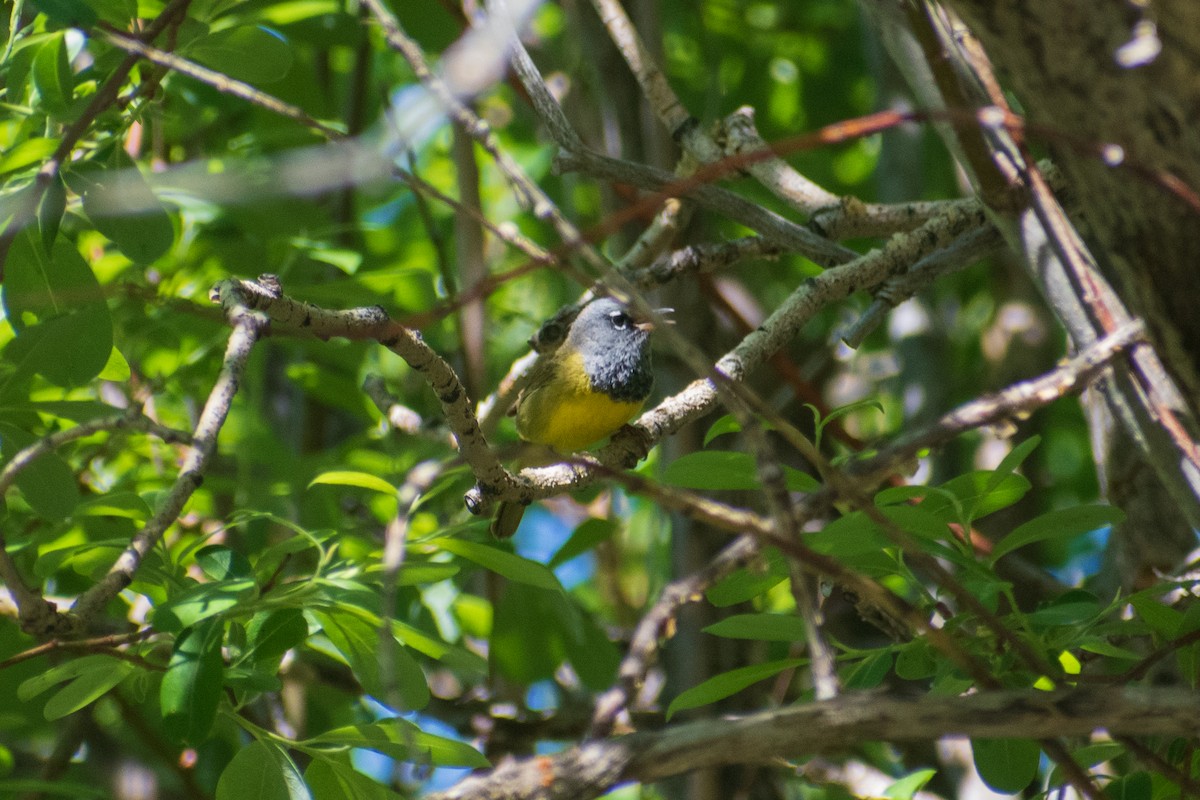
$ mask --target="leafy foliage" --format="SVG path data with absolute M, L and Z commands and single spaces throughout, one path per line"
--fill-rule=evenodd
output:
M 761 511 L 775 488 L 794 503 L 833 489 L 821 467 L 853 468 L 885 441 L 1002 382 L 1051 368 L 1059 351 L 983 353 L 980 340 L 1004 335 L 1002 305 L 1018 303 L 1046 330 L 1048 318 L 1005 264 L 949 277 L 900 314 L 916 327 L 873 333 L 853 360 L 832 343 L 844 308 L 861 310 L 869 297 L 821 310 L 778 356 L 786 365 L 744 383 L 827 461 L 808 464 L 771 413 L 706 420 L 702 447 L 656 450 L 626 486 L 579 489 L 575 504 L 532 509 L 516 542 L 494 542 L 461 501 L 476 478 L 447 433 L 443 401 L 416 366 L 375 341 L 322 340 L 279 326 L 251 352 L 202 475 L 180 470 L 202 446 L 196 420 L 228 374 L 230 324 L 207 298 L 215 282 L 275 273 L 287 295 L 329 309 L 382 306 L 453 366 L 476 400 L 498 387 L 540 323 L 579 294 L 581 273 L 570 256 L 543 270 L 531 255 L 563 244 L 546 219 L 522 209 L 500 171 L 457 128 L 409 103 L 416 77 L 355 4 L 307 0 L 147 2 L 31 0 L 13 5 L 0 62 L 5 94 L 0 127 L 0 241 L 5 249 L 0 374 L 4 552 L 14 604 L 29 609 L 12 574 L 65 611 L 133 557 L 138 565 L 83 629 L 49 647 L 5 606 L 0 633 L 0 792 L 98 796 L 120 767 L 108 747 L 150 772 L 166 797 L 279 798 L 405 797 L 493 763 L 496 720 L 530 729 L 519 750 L 584 736 L 576 712 L 622 681 L 628 641 L 669 582 L 708 561 L 712 532 L 676 516 L 667 491 Z M 1124 599 L 1094 579 L 1098 532 L 1122 521 L 1120 510 L 1099 503 L 1079 409 L 1065 401 L 1035 413 L 997 459 L 994 441 L 972 433 L 922 461 L 920 480 L 892 468 L 893 484 L 824 506 L 794 543 L 890 593 L 957 643 L 952 653 L 918 630 L 895 642 L 863 622 L 845 586 L 818 585 L 841 688 L 957 693 L 984 688 L 955 655 L 983 666 L 998 687 L 1044 688 L 1143 675 L 1168 651 L 1176 678 L 1194 687 L 1200 678 L 1200 613 L 1173 605 L 1160 585 Z M 716 119 L 749 102 L 768 141 L 871 111 L 878 88 L 852 2 L 828 2 L 662 3 L 662 63 L 686 106 Z M 796 553 L 769 539 L 758 553 L 687 594 L 708 616 L 670 644 L 675 619 L 661 627 L 665 694 L 643 709 L 666 717 L 812 700 L 812 655 L 796 599 Z M 822 268 L 791 252 L 668 286 L 682 331 L 714 362 L 739 339 L 735 299 L 766 317 Z M 585 231 L 635 201 L 617 188 L 560 174 L 525 95 L 498 78 L 472 102 L 506 155 Z M 590 140 L 634 106 L 589 55 L 597 22 L 569 4 L 545 4 L 529 21 L 539 65 L 568 92 L 564 105 Z M 907 190 L 911 199 L 948 196 L 954 172 L 945 156 L 889 133 L 789 154 L 790 163 L 837 194 L 883 195 L 875 170 L 899 157 L 930 159 Z M 992 789 L 1013 793 L 1067 782 L 1033 739 L 975 739 L 974 766 Z M 430 54 L 448 54 L 469 26 L 444 4 L 395 3 L 400 23 Z M 1087 742 L 1070 751 L 1078 765 L 1111 769 L 1110 797 L 1148 797 L 1153 779 L 1112 742 Z M 855 756 L 889 775 L 891 797 L 954 791 L 945 774 L 867 747 Z M 341 135 L 378 158 L 405 124 L 415 126 L 393 174 L 354 173 Z M 163 23 L 152 43 L 187 67 L 127 55 L 116 33 L 145 30 L 152 19 Z M 699 210 L 686 236 L 719 243 L 748 233 L 742 223 Z M 656 399 L 701 376 L 663 344 Z M 1011 555 L 1040 576 L 1061 591 L 1041 595 L 1004 569 Z M 777 485 L 750 446 L 749 423 L 776 449 Z M 793 212 L 736 175 L 725 183 L 774 213 Z M 603 247 L 618 259 L 632 233 L 612 223 Z M 516 444 L 511 422 L 499 418 L 489 441 Z M 55 755 L 81 729 L 94 746 Z M 387 388 L 382 401 L 362 388 L 378 376 Z M 575 728 L 538 727 L 558 713 Z M 1191 770 L 1189 748 L 1169 759 Z M 832 785 L 805 797 L 843 797 Z

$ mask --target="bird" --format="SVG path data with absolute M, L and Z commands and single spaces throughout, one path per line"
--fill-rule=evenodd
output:
M 584 306 L 569 328 L 563 342 L 554 351 L 541 355 L 532 368 L 527 386 L 518 396 L 514 410 L 518 435 L 527 442 L 543 445 L 564 454 L 582 450 L 613 434 L 637 414 L 652 391 L 654 379 L 649 341 L 654 325 L 650 320 L 638 319 L 624 303 L 604 296 Z M 502 502 L 490 529 L 500 539 L 514 535 L 524 512 L 524 503 Z

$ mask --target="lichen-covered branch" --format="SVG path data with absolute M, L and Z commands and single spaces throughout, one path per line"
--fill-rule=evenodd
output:
M 955 735 L 986 738 L 1018 738 L 1087 737 L 1101 730 L 1110 735 L 1195 737 L 1200 731 L 1200 695 L 1186 690 L 1130 687 L 1119 690 L 1075 689 L 1051 692 L 1032 690 L 999 691 L 949 697 L 926 695 L 908 698 L 871 693 L 845 694 L 835 699 L 734 717 L 671 726 L 659 731 L 589 742 L 554 755 L 508 760 L 490 772 L 470 776 L 451 789 L 429 796 L 436 800 L 588 800 L 626 782 L 650 782 L 696 770 L 731 764 L 766 764 L 818 754 L 840 752 L 871 741 L 927 741 Z

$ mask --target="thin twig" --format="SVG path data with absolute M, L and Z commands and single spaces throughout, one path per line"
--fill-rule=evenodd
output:
M 300 123 L 322 134 L 330 140 L 337 140 L 346 136 L 345 132 L 310 116 L 302 109 L 277 98 L 249 84 L 208 68 L 175 54 L 157 48 L 140 39 L 133 37 L 106 25 L 102 30 L 104 39 L 119 49 L 210 86 L 219 92 L 244 100 L 271 112 Z
M 166 531 L 176 520 L 191 496 L 202 483 L 217 446 L 217 438 L 230 410 L 253 346 L 262 334 L 268 322 L 266 315 L 254 310 L 242 293 L 232 290 L 213 298 L 219 300 L 232 326 L 220 372 L 193 431 L 193 442 L 173 485 L 155 512 L 102 579 L 79 597 L 71 609 L 72 625 L 77 629 L 87 627 L 98 613 L 122 590 L 130 584 L 145 555 L 159 542 Z
M 9 248 L 18 232 L 33 221 L 44 194 L 56 178 L 75 147 L 91 125 L 103 112 L 116 102 L 121 87 L 140 57 L 130 54 L 118 64 L 98 88 L 86 107 L 76 119 L 64 128 L 59 137 L 59 143 L 50 157 L 38 171 L 34 184 L 25 194 L 23 201 L 0 232 L 0 266 L 5 262 Z M 158 16 L 146 26 L 141 38 L 145 42 L 152 41 L 187 10 L 190 0 L 171 0 Z
M 45 436 L 16 453 L 0 471 L 0 497 L 4 496 L 24 470 L 39 458 L 70 442 L 104 431 L 131 430 L 154 434 L 168 443 L 190 442 L 190 435 L 158 424 L 142 415 L 140 408 L 131 408 L 128 413 L 100 418 L 81 423 L 71 428 Z M 30 588 L 25 582 L 8 552 L 4 534 L 0 529 L 0 580 L 7 586 L 18 609 L 18 619 L 23 630 L 39 636 L 61 629 L 56 605 L 45 600 L 40 593 Z

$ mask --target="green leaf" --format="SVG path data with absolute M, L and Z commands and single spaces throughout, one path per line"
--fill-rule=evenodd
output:
M 292 24 L 314 17 L 335 14 L 343 8 L 336 0 L 294 0 L 290 2 L 276 3 L 257 12 L 265 20 L 281 26 Z
M 667 465 L 663 479 L 665 483 L 683 488 L 711 491 L 716 490 L 756 490 L 761 488 L 756 461 L 750 454 L 736 451 L 700 451 L 683 455 Z M 812 492 L 820 488 L 820 482 L 806 473 L 784 465 L 785 482 L 789 491 Z
M 567 596 L 564 601 L 554 602 L 552 606 L 558 616 L 564 651 L 584 686 L 598 693 L 612 685 L 616 678 L 622 655 L 592 614 L 581 608 L 572 597 Z
M 223 771 L 217 785 L 216 800 L 313 800 L 295 764 L 282 749 L 276 746 L 257 741 L 238 751 Z
M 1094 595 L 1082 590 L 1075 590 L 1062 595 L 1046 605 L 1028 614 L 1026 620 L 1031 627 L 1037 630 L 1060 626 L 1072 626 L 1081 625 L 1093 621 L 1104 611 L 1104 607 Z
M 952 522 L 962 522 L 967 524 L 1018 502 L 1031 488 L 1030 481 L 1015 473 L 1006 475 L 998 481 L 993 481 L 994 473 L 990 471 L 975 471 L 954 478 L 941 485 L 940 489 L 956 497 L 966 516 L 966 520 L 959 520 L 950 500 L 938 494 L 931 494 L 918 506 L 930 513 Z
M 63 780 L 48 781 L 33 779 L 0 779 L 0 796 L 18 797 L 26 795 L 43 795 L 57 797 L 65 797 L 71 800 L 109 800 L 112 796 L 108 787 Z
M 286 39 L 276 31 L 259 26 L 238 26 L 218 31 L 191 42 L 185 49 L 183 54 L 204 65 L 238 80 L 253 83 L 269 83 L 283 78 L 290 69 L 293 61 L 293 54 Z
M 128 22 L 137 15 L 137 0 L 90 0 L 87 4 L 106 21 L 118 25 Z
M 249 579 L 237 579 L 196 585 L 156 608 L 152 620 L 155 629 L 166 632 L 178 632 L 212 616 L 228 611 L 255 593 L 257 587 L 254 581 Z
M 467 540 L 444 538 L 431 539 L 427 544 L 461 557 L 513 581 L 548 590 L 562 591 L 561 585 L 551 570 L 544 565 L 494 547 Z
M 47 109 L 53 112 L 60 113 L 69 110 L 74 90 L 74 78 L 69 63 L 65 36 L 59 32 L 40 46 L 33 62 L 33 83 Z
M 193 627 L 187 628 L 177 637 L 172 655 L 160 687 L 160 700 L 164 729 L 178 740 L 191 745 L 199 744 L 206 739 L 215 719 L 222 694 L 224 671 L 221 649 L 225 625 L 218 619 L 209 619 Z
M 798 667 L 807 663 L 807 659 L 787 659 L 751 665 L 719 674 L 683 692 L 672 701 L 667 712 L 668 721 L 676 712 L 709 704 L 730 696 L 753 684 L 774 676 L 785 670 Z
M 405 710 L 418 710 L 429 702 L 430 696 L 425 675 L 408 651 L 392 637 L 380 638 L 378 627 L 351 613 L 316 611 L 312 614 L 320 625 L 325 635 L 351 668 L 356 678 L 367 693 L 384 703 L 391 702 L 390 693 L 394 690 Z M 383 647 L 391 648 L 386 654 L 392 665 L 392 675 L 386 675 L 381 666 L 385 655 Z M 389 676 L 395 680 L 384 683 Z
M 80 27 L 85 29 L 93 27 L 97 20 L 97 15 L 87 0 L 32 0 L 32 4 L 49 19 L 62 26 Z
M 993 471 L 985 490 L 990 491 L 998 486 L 1002 480 L 1017 469 L 1032 452 L 1041 441 L 1041 436 L 1033 435 L 1009 451 Z
M 895 664 L 895 669 L 897 676 L 905 680 L 921 680 L 936 675 L 938 664 L 931 647 L 925 639 L 916 639 L 902 646 L 896 657 Z
M 1104 787 L 1104 795 L 1111 800 L 1150 800 L 1154 799 L 1153 782 L 1151 775 L 1144 771 L 1138 771 L 1112 781 Z M 1179 796 L 1175 794 L 1163 796 Z
M 31 231 L 27 230 L 16 236 L 11 246 L 5 266 L 4 307 L 9 320 L 19 333 L 27 326 L 47 318 L 64 315 L 84 305 L 104 304 L 102 292 L 93 272 L 71 244 L 64 241 L 57 242 L 53 248 L 45 248 Z
M 48 250 L 52 247 L 57 236 L 62 219 L 66 209 L 67 199 L 66 187 L 60 176 L 54 176 L 46 186 L 39 205 L 37 213 L 38 226 L 41 236 L 42 245 Z
M 866 514 L 860 511 L 856 511 L 835 520 L 819 531 L 804 534 L 804 542 L 814 551 L 822 554 L 833 555 L 843 558 L 868 553 L 878 552 L 892 545 L 890 540 Z M 885 510 L 890 511 L 894 507 L 890 507 Z
M 104 367 L 97 377 L 101 380 L 119 383 L 130 381 L 132 374 L 129 364 L 122 353 L 114 346 Z
M 911 800 L 938 772 L 934 769 L 922 769 L 914 772 L 896 781 L 884 791 L 884 796 L 896 800 Z
M 107 307 L 100 305 L 88 305 L 68 313 L 25 328 L 5 349 L 4 358 L 24 369 L 40 374 L 53 384 L 65 388 L 82 386 L 98 375 L 105 365 L 112 347 L 113 335 L 112 321 Z
M 993 791 L 1012 794 L 1019 793 L 1032 783 L 1037 775 L 1041 749 L 1036 741 L 1023 739 L 972 739 L 972 748 L 975 765 L 982 779 Z
M 175 230 L 170 214 L 148 184 L 135 162 L 121 148 L 114 148 L 103 167 L 97 162 L 92 162 L 67 174 L 68 181 L 73 190 L 82 197 L 82 209 L 98 231 L 111 241 L 133 263 L 143 265 L 151 264 L 167 253 L 174 242 Z
M 256 614 L 247 625 L 248 649 L 244 657 L 257 663 L 274 662 L 283 656 L 285 652 L 301 645 L 308 636 L 308 625 L 301 610 L 293 608 L 284 608 Z
M 150 515 L 150 508 L 142 497 L 132 492 L 113 492 L 97 497 L 88 498 L 79 503 L 72 512 L 75 518 L 92 516 L 115 517 L 129 519 L 139 523 L 145 522 Z
M 80 499 L 78 484 L 74 472 L 68 464 L 55 453 L 49 452 L 42 455 L 25 466 L 17 475 L 16 484 L 25 499 L 38 515 L 51 521 L 60 521 L 70 514 L 78 504 Z M 6 462 L 23 449 L 38 440 L 30 433 L 7 423 L 0 423 L 0 444 Z
M 409 721 L 396 717 L 375 723 L 351 725 L 331 730 L 305 742 L 305 746 L 324 748 L 369 749 L 399 761 L 411 761 L 439 766 L 482 768 L 491 765 L 485 757 L 467 743 L 425 732 Z
M 881 651 L 864 659 L 858 663 L 844 680 L 844 688 L 854 690 L 865 690 L 877 688 L 887 676 L 892 669 L 893 661 L 893 655 L 891 651 Z
M 1089 639 L 1079 643 L 1078 647 L 1083 651 L 1114 658 L 1132 661 L 1140 660 L 1142 655 L 1130 649 L 1116 646 L 1104 639 Z
M 707 447 L 713 439 L 725 434 L 739 432 L 742 430 L 740 423 L 731 415 L 724 415 L 711 425 L 705 435 L 702 446 Z
M 397 490 L 395 486 L 379 477 L 365 472 L 349 471 L 342 470 L 325 472 L 312 479 L 308 485 L 310 488 L 315 485 L 336 485 L 349 486 L 368 489 L 395 497 Z
M 432 562 L 412 563 L 406 561 L 401 567 L 396 579 L 396 586 L 423 586 L 436 583 L 451 578 L 462 570 L 457 564 Z
M 417 652 L 440 661 L 453 668 L 477 674 L 486 673 L 486 661 L 475 653 L 465 648 L 452 645 L 400 620 L 392 620 L 392 631 L 397 641 Z
M 1082 505 L 1048 512 L 1022 524 L 995 545 L 988 563 L 995 564 L 998 559 L 1019 548 L 1040 541 L 1072 538 L 1108 525 L 1115 525 L 1124 519 L 1124 514 L 1117 508 L 1106 505 Z
M 105 573 L 117 556 L 128 544 L 128 538 L 113 538 L 41 551 L 33 571 L 39 577 L 49 579 L 60 570 L 69 568 L 79 575 L 94 576 Z
M 764 552 L 764 563 L 754 564 L 739 569 L 720 581 L 704 594 L 710 603 L 717 607 L 725 607 L 744 602 L 763 594 L 778 585 L 789 577 L 789 568 L 783 556 L 776 549 L 769 549 Z
M 814 413 L 815 427 L 814 445 L 819 449 L 824 429 L 833 421 L 863 408 L 874 408 L 881 414 L 885 414 L 885 409 L 879 401 L 870 398 L 866 398 L 831 410 L 829 414 L 822 418 L 817 408 L 810 404 L 803 404 Z
M 85 422 L 121 414 L 122 410 L 102 402 L 85 400 L 77 401 L 45 401 L 30 403 L 30 408 L 42 414 L 75 422 Z
M 39 165 L 49 159 L 59 145 L 59 138 L 33 137 L 23 141 L 0 154 L 0 175 L 19 170 L 34 165 Z
M 727 638 L 769 641 L 800 641 L 804 639 L 804 628 L 802 620 L 798 617 L 788 615 L 762 613 L 735 615 L 703 628 L 705 632 Z
M 215 581 L 253 577 L 253 570 L 248 560 L 241 554 L 224 545 L 208 545 L 199 549 L 195 554 L 196 562 L 205 575 Z
M 327 758 L 316 757 L 305 771 L 305 781 L 312 793 L 313 800 L 345 800 L 350 797 L 356 800 L 400 800 L 401 796 L 367 776 L 355 770 L 351 764 Z
M 1178 611 L 1164 605 L 1149 594 L 1138 594 L 1130 597 L 1130 602 L 1139 616 L 1156 634 L 1165 639 L 1171 639 L 1175 637 L 1183 619 L 1183 615 Z
M 616 532 L 618 528 L 617 523 L 613 520 L 590 517 L 578 526 L 570 537 L 554 555 L 547 564 L 548 568 L 553 569 L 570 560 L 591 550 L 601 543 L 610 539 Z
M 27 229 L 14 238 L 6 263 L 4 291 L 4 305 L 9 321 L 19 335 L 5 347 L 4 358 L 15 365 L 41 374 L 56 385 L 70 387 L 83 384 L 100 373 L 108 361 L 113 345 L 112 320 L 95 275 L 72 244 L 60 238 L 49 252 L 44 249 L 31 230 Z
M 71 660 L 30 677 L 17 686 L 16 698 L 25 703 L 58 683 L 76 678 L 91 671 L 104 671 L 108 669 L 111 662 L 124 663 L 111 656 L 98 654 L 94 654 Z
M 754 490 L 760 487 L 754 459 L 750 454 L 734 451 L 700 451 L 686 454 L 669 463 L 664 471 L 663 480 L 666 484 L 683 488 L 709 491 L 716 490 Z
M 62 718 L 90 704 L 105 694 L 134 672 L 136 668 L 130 663 L 109 657 L 97 656 L 100 661 L 90 662 L 90 667 L 74 678 L 48 700 L 44 709 L 44 717 L 50 721 Z
M 488 653 L 493 669 L 519 683 L 528 684 L 552 677 L 566 655 L 560 617 L 555 612 L 555 605 L 563 600 L 564 595 L 517 582 L 506 585 L 495 605 L 492 633 Z

